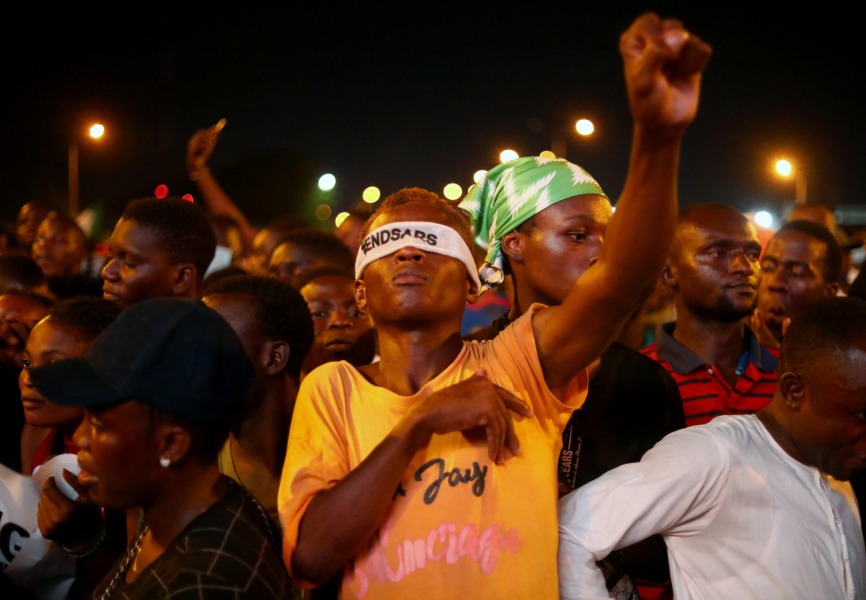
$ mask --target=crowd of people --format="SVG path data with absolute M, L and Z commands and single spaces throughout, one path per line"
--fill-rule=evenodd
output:
M 38 488 L 39 501 L 15 508 L 35 516 L 38 533 L 0 519 L 0 551 L 9 566 L 0 577 L 3 598 L 407 598 L 414 597 L 683 599 L 687 598 L 866 598 L 866 553 L 859 501 L 866 497 L 866 298 L 861 281 L 847 282 L 849 240 L 841 240 L 826 208 L 802 209 L 762 245 L 753 221 L 730 205 L 703 203 L 681 208 L 676 185 L 682 141 L 696 114 L 710 46 L 676 20 L 645 13 L 619 39 L 633 130 L 628 176 L 616 204 L 589 172 L 565 160 L 526 156 L 497 165 L 458 203 L 413 186 L 388 195 L 372 214 L 354 213 L 333 231 L 324 231 L 289 213 L 257 227 L 207 168 L 222 126 L 199 129 L 189 139 L 185 164 L 201 200 L 135 198 L 127 204 L 100 253 L 75 219 L 34 200 L 21 206 L 0 258 L 0 374 L 3 384 L 0 503 L 57 456 L 77 455 L 77 468 L 60 468 Z M 75 568 L 55 586 L 52 554 L 21 567 L 27 539 L 38 535 Z

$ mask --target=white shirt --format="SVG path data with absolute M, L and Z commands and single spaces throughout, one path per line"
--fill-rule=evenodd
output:
M 737 600 L 777 598 L 810 600 L 866 598 L 866 556 L 857 505 L 850 483 L 838 481 L 794 460 L 779 446 L 754 415 L 718 417 L 708 424 L 672 432 L 646 453 L 640 462 L 622 465 L 559 500 L 559 575 L 561 599 L 609 598 L 602 575 L 595 562 L 613 551 L 660 532 L 667 544 L 675 599 Z

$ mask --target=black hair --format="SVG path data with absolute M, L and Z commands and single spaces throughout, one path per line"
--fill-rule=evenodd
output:
M 254 312 L 257 327 L 265 338 L 273 341 L 282 340 L 288 343 L 291 352 L 285 371 L 294 378 L 299 379 L 304 358 L 309 351 L 314 339 L 312 318 L 307 303 L 298 291 L 287 283 L 272 277 L 245 274 L 226 277 L 211 283 L 203 292 L 203 296 L 211 296 L 223 294 L 240 295 L 248 298 Z
M 347 247 L 335 234 L 310 227 L 303 227 L 291 230 L 284 235 L 275 249 L 285 244 L 290 244 L 307 248 L 316 253 L 318 257 L 325 259 L 331 264 L 342 265 L 351 270 L 354 266 L 355 258 Z
M 835 296 L 819 300 L 811 304 L 793 319 L 786 331 L 781 343 L 781 359 L 780 372 L 787 371 L 799 372 L 816 364 L 820 358 L 847 351 L 859 340 L 862 344 L 866 338 L 866 301 L 851 297 Z
M 207 215 L 198 205 L 176 197 L 160 198 L 141 198 L 132 200 L 126 206 L 120 218 L 135 222 L 156 232 L 162 248 L 175 262 L 190 262 L 195 265 L 197 273 L 197 284 L 201 284 L 208 268 L 214 257 L 216 246 L 216 237 Z
M 836 282 L 840 280 L 843 264 L 842 250 L 835 235 L 823 225 L 812 221 L 802 220 L 796 220 L 785 223 L 775 234 L 785 231 L 795 231 L 803 233 L 822 243 L 826 249 L 823 263 L 823 275 L 825 280 L 829 282 Z
M 390 195 L 384 199 L 379 207 L 368 219 L 360 233 L 360 239 L 363 240 L 370 231 L 371 226 L 376 217 L 398 206 L 409 204 L 420 204 L 437 207 L 448 217 L 451 224 L 471 247 L 473 237 L 468 213 L 461 209 L 457 205 L 442 198 L 433 192 L 422 188 L 414 187 L 410 188 L 404 188 Z
M 30 256 L 19 254 L 1 254 L 0 259 L 0 294 L 10 290 L 35 289 L 47 285 L 47 280 L 39 266 Z
M 117 318 L 122 309 L 118 303 L 103 298 L 81 295 L 57 301 L 45 317 L 57 324 L 62 328 L 73 330 L 82 341 L 90 343 Z

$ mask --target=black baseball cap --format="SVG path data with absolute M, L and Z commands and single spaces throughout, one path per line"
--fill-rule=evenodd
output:
M 197 299 L 160 298 L 141 301 L 129 306 L 93 341 L 85 356 L 59 361 L 29 370 L 31 379 L 40 393 L 56 404 L 89 408 L 133 400 L 149 405 L 165 413 L 205 425 L 222 423 L 236 415 L 250 393 L 253 379 L 253 367 L 236 333 L 221 316 Z

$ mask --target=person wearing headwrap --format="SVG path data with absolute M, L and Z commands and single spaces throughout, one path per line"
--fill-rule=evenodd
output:
M 610 202 L 598 183 L 582 168 L 565 160 L 523 157 L 499 165 L 491 170 L 459 205 L 470 214 L 475 242 L 488 251 L 481 273 L 488 286 L 509 276 L 514 298 L 510 310 L 487 326 L 463 338 L 480 341 L 492 339 L 535 304 L 561 305 L 578 279 L 599 259 L 605 245 L 604 236 L 614 214 Z M 685 426 L 680 394 L 674 380 L 659 364 L 634 349 L 614 341 L 602 354 L 599 365 L 591 370 L 589 392 L 580 410 L 574 412 L 565 427 L 557 467 L 560 497 L 621 464 L 636 461 L 666 434 Z M 653 598 L 670 587 L 666 545 L 660 535 L 610 555 L 604 562 L 605 579 L 618 598 L 628 598 L 622 591 L 637 592 L 640 598 Z
M 489 170 L 477 185 L 471 189 L 459 206 L 470 214 L 475 242 L 486 251 L 485 261 L 480 270 L 481 279 L 487 287 L 498 286 L 504 279 L 503 255 L 501 244 L 503 237 L 548 207 L 568 198 L 584 195 L 596 195 L 608 198 L 594 178 L 579 166 L 562 159 L 550 159 L 539 157 L 522 157 L 501 164 Z

